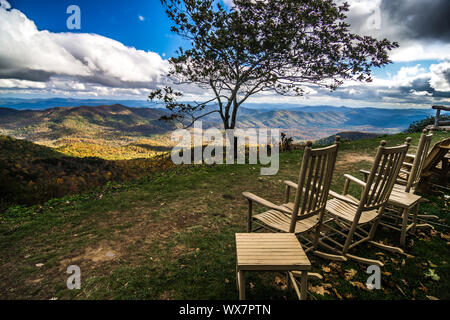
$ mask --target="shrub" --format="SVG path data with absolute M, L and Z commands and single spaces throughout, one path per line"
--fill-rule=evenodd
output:
M 406 133 L 412 133 L 421 132 L 429 125 L 434 125 L 435 121 L 435 116 L 429 116 L 429 117 L 422 120 L 416 121 L 410 124 L 409 128 L 404 131 Z M 438 118 L 443 121 L 450 120 L 450 116 L 446 115 L 442 115 Z

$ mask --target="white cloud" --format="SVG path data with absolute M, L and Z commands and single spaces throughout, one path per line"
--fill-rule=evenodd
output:
M 5 0 L 0 0 L 0 94 L 18 93 L 49 94 L 74 97 L 121 98 L 145 98 L 149 90 L 170 82 L 165 77 L 169 66 L 164 54 L 160 55 L 126 46 L 119 42 L 96 34 L 78 33 L 55 33 L 38 29 L 34 23 L 18 10 L 12 9 Z M 307 95 L 295 98 L 276 95 L 270 92 L 265 92 L 251 98 L 249 102 L 289 103 L 387 107 L 428 107 L 433 102 L 450 102 L 450 62 L 444 59 L 450 59 L 450 43 L 431 39 L 424 40 L 405 37 L 406 28 L 401 24 L 395 24 L 386 10 L 380 10 L 385 0 L 350 0 L 351 8 L 349 19 L 352 23 L 351 31 L 400 41 L 401 47 L 392 52 L 393 61 L 410 61 L 432 59 L 439 60 L 428 69 L 418 64 L 401 68 L 398 72 L 387 79 L 375 78 L 372 83 L 365 84 L 349 81 L 332 94 L 327 90 L 315 87 L 305 87 Z M 177 88 L 185 93 L 184 99 L 202 101 L 211 94 L 196 86 L 181 85 Z M 374 16 L 381 14 L 381 28 L 376 28 Z M 232 5 L 233 0 L 222 0 L 226 5 Z M 145 21 L 144 16 L 138 16 L 138 20 Z M 405 0 L 409 5 L 415 0 Z
M 445 92 L 449 92 L 450 90 L 450 62 L 447 61 L 439 64 L 435 64 L 430 66 L 431 75 L 430 84 L 435 90 Z
M 96 34 L 78 33 L 55 33 L 44 30 L 38 30 L 35 24 L 17 9 L 8 9 L 8 3 L 4 0 L 0 4 L 0 78 L 4 78 L 47 82 L 54 78 L 67 78 L 84 83 L 95 83 L 112 87 L 154 88 L 168 72 L 168 61 L 160 57 L 157 53 L 138 50 L 132 47 L 128 47 L 117 41 Z

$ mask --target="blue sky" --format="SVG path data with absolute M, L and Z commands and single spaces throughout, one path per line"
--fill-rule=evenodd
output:
M 185 47 L 189 44 L 170 31 L 170 23 L 159 0 L 108 1 L 104 0 L 39 0 L 0 0 L 0 97 L 67 97 L 76 98 L 145 99 L 152 89 L 167 84 L 168 58 L 175 55 L 175 50 L 180 46 Z M 450 0 L 348 0 L 351 6 L 348 18 L 352 32 L 398 41 L 401 47 L 391 54 L 394 63 L 384 68 L 373 70 L 374 83 L 368 84 L 347 82 L 334 93 L 317 87 L 309 87 L 306 97 L 290 98 L 269 94 L 256 96 L 249 102 L 280 103 L 291 103 L 313 105 L 321 104 L 396 108 L 409 107 L 428 108 L 430 104 L 446 104 L 450 102 L 450 28 L 448 16 L 450 12 Z M 66 24 L 69 15 L 65 11 L 69 5 L 78 5 L 81 10 L 81 30 L 68 30 Z M 183 87 L 186 99 L 201 99 L 207 97 L 209 93 L 194 86 Z M 232 0 L 224 0 L 226 5 L 232 4 Z
M 95 33 L 116 40 L 128 46 L 143 50 L 155 52 L 159 54 L 174 55 L 180 44 L 180 38 L 170 32 L 170 23 L 159 1 L 155 0 L 110 1 L 104 0 L 57 0 L 33 0 L 10 0 L 11 6 L 23 12 L 29 19 L 33 20 L 40 30 L 48 30 L 54 32 L 68 32 L 66 22 L 68 15 L 65 10 L 71 5 L 77 5 L 81 8 L 82 20 L 81 30 L 74 30 L 70 32 Z

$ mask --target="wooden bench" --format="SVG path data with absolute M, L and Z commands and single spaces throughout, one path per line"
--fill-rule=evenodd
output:
M 301 290 L 298 289 L 296 282 L 290 272 L 290 276 L 294 287 L 301 299 L 306 301 L 307 289 L 307 282 L 308 272 L 311 268 L 311 264 L 294 233 L 236 233 L 237 268 L 237 281 L 240 300 L 245 300 L 245 277 L 244 272 L 249 271 L 275 271 L 286 272 L 297 271 L 301 272 Z

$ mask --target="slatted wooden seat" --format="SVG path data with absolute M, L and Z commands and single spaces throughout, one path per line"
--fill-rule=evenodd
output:
M 311 264 L 296 236 L 292 233 L 236 233 L 237 271 L 238 286 L 240 301 L 245 299 L 245 271 L 263 271 L 300 272 L 301 278 L 301 289 L 299 289 L 295 281 L 293 281 L 294 287 L 301 300 L 306 299 L 307 281 L 307 271 L 311 269 Z M 292 273 L 289 274 L 292 278 Z
M 336 216 L 349 222 L 353 222 L 358 211 L 358 206 L 350 204 L 341 200 L 336 199 L 332 199 L 327 202 L 326 208 L 327 212 L 329 212 Z M 377 210 L 372 210 L 368 211 L 364 211 L 361 215 L 358 221 L 358 224 L 364 224 L 370 222 L 375 219 L 378 215 Z
M 291 220 L 292 220 L 291 216 L 286 214 L 282 214 L 278 211 L 273 210 L 269 210 L 261 214 L 255 215 L 253 218 L 263 223 L 267 226 L 279 231 L 286 232 L 290 232 Z M 302 233 L 307 231 L 313 228 L 318 224 L 319 220 L 319 216 L 314 216 L 301 220 L 296 221 L 294 233 Z
M 389 205 L 397 206 L 403 208 L 410 208 L 410 207 L 415 205 L 421 198 L 421 196 L 406 192 L 405 190 L 405 186 L 395 184 L 388 202 Z
M 369 242 L 381 248 L 396 252 L 403 253 L 402 249 L 374 242 L 373 238 L 390 196 L 396 179 L 408 150 L 410 137 L 405 144 L 397 147 L 386 147 L 386 141 L 382 141 L 378 149 L 373 165 L 366 182 L 347 174 L 343 175 L 346 179 L 342 195 L 330 190 L 329 194 L 333 199 L 328 200 L 326 207 L 327 215 L 321 229 L 325 232 L 319 239 L 319 244 L 334 253 L 357 261 L 362 263 L 384 265 L 381 261 L 361 257 L 349 254 L 349 250 L 365 242 Z M 348 189 L 351 182 L 355 183 L 362 187 L 362 191 L 360 200 L 348 195 Z

